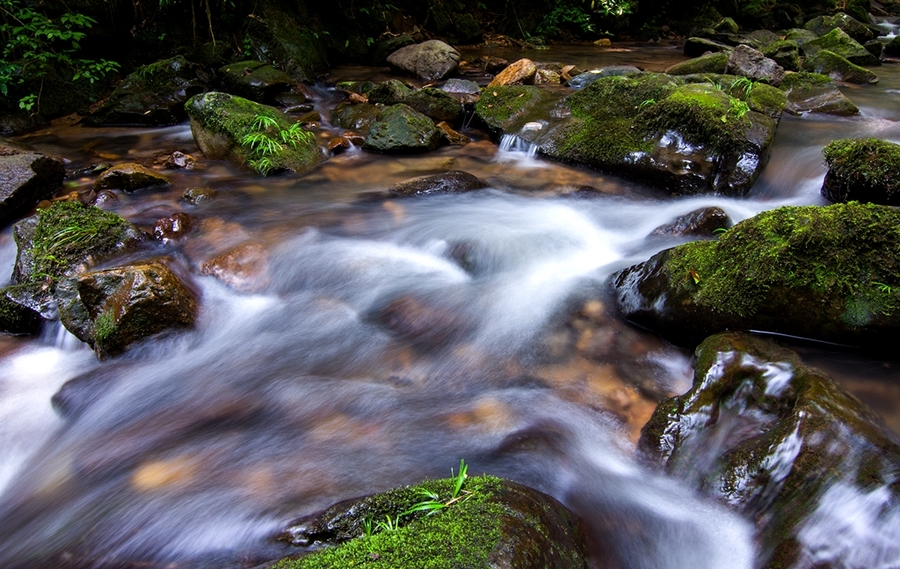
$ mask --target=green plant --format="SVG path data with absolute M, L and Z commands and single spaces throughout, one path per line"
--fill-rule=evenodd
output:
M 392 518 L 390 515 L 386 514 L 385 517 L 385 521 L 380 521 L 376 523 L 376 528 L 382 531 L 393 531 L 397 530 L 400 526 L 400 518 L 402 514 L 398 514 Z
M 750 110 L 749 105 L 745 102 L 735 98 L 731 98 L 729 102 L 730 103 L 731 111 L 736 115 L 737 119 L 743 118 Z
M 884 283 L 878 282 L 873 282 L 872 284 L 876 286 L 879 290 L 879 291 L 884 293 L 887 294 L 892 294 L 894 288 Z
M 298 148 L 313 141 L 313 134 L 304 130 L 299 123 L 293 123 L 289 128 L 282 128 L 276 118 L 272 116 L 259 114 L 255 116 L 248 131 L 239 141 L 240 145 L 249 151 L 248 164 L 262 175 L 268 175 L 275 167 L 276 160 L 284 151 L 286 146 Z
M 420 494 L 428 499 L 418 502 L 404 512 L 403 515 L 407 515 L 414 512 L 427 511 L 427 515 L 431 515 L 439 511 L 467 498 L 468 494 L 460 494 L 463 486 L 467 477 L 468 466 L 463 459 L 460 459 L 459 473 L 455 474 L 451 468 L 451 477 L 453 480 L 453 489 L 450 498 L 445 501 L 440 499 L 439 494 L 424 489 L 420 490 Z
M 734 89 L 743 90 L 743 94 L 741 98 L 745 100 L 749 97 L 756 83 L 750 79 L 746 77 L 739 77 L 732 82 L 730 88 L 730 92 L 734 92 Z

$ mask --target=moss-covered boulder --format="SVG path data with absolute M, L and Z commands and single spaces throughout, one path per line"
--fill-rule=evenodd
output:
M 672 75 L 684 75 L 700 73 L 709 73 L 724 74 L 728 63 L 729 53 L 724 51 L 707 54 L 682 62 L 676 64 L 666 69 L 666 73 Z
M 301 173 L 312 168 L 324 159 L 324 154 L 317 144 L 313 134 L 305 130 L 284 113 L 274 108 L 251 101 L 247 99 L 220 92 L 210 92 L 190 98 L 185 107 L 190 118 L 191 131 L 198 146 L 209 159 L 227 159 L 264 175 L 285 170 Z
M 700 491 L 717 498 L 755 523 L 760 547 L 758 566 L 767 568 L 808 567 L 809 559 L 816 559 L 816 567 L 868 567 L 865 538 L 835 539 L 836 528 L 844 528 L 849 519 L 884 519 L 900 496 L 896 483 L 900 468 L 900 448 L 872 412 L 827 377 L 803 364 L 797 355 L 765 340 L 742 334 L 728 333 L 707 338 L 697 349 L 693 387 L 686 394 L 663 401 L 643 430 L 639 446 L 645 457 Z
M 253 60 L 232 63 L 219 68 L 219 74 L 227 92 L 236 95 L 259 102 L 273 102 L 276 94 L 291 90 L 295 83 L 293 79 L 283 72 L 269 64 L 259 61 Z
M 611 280 L 619 309 L 627 319 L 652 329 L 676 343 L 692 345 L 711 334 L 725 330 L 762 330 L 893 352 L 900 335 L 900 211 L 885 206 L 853 203 L 828 206 L 785 207 L 761 213 L 736 225 L 714 241 L 693 242 L 662 251 L 649 260 L 616 273 Z
M 767 57 L 772 59 L 786 71 L 799 71 L 801 62 L 800 59 L 800 49 L 798 43 L 794 41 L 780 40 L 768 44 L 761 48 L 762 53 Z
M 836 14 L 816 17 L 806 23 L 804 28 L 813 32 L 818 36 L 823 36 L 835 29 L 840 29 L 846 33 L 856 41 L 862 44 L 873 39 L 874 35 L 872 31 L 868 26 L 841 11 Z
M 100 107 L 83 120 L 86 124 L 99 126 L 104 125 L 137 126 L 164 126 L 177 124 L 186 118 L 184 104 L 188 98 L 206 90 L 209 79 L 199 66 L 189 62 L 182 55 L 176 57 L 159 61 L 139 68 L 123 80 Z
M 807 57 L 812 57 L 822 50 L 827 50 L 843 57 L 852 63 L 859 65 L 881 65 L 880 61 L 861 45 L 840 29 L 834 29 L 823 36 L 814 40 L 809 41 L 803 44 L 803 49 Z
M 533 116 L 541 116 L 549 113 L 551 109 L 558 99 L 547 91 L 535 86 L 505 86 L 493 88 L 484 92 L 476 105 L 475 116 L 487 129 L 496 141 L 505 133 L 516 133 Z
M 773 60 L 765 56 L 762 52 L 747 45 L 738 45 L 729 55 L 726 73 L 736 75 L 775 86 L 780 85 L 784 74 L 784 69 Z
M 865 68 L 854 64 L 843 57 L 828 50 L 819 50 L 815 55 L 805 58 L 803 65 L 803 69 L 809 72 L 825 75 L 837 81 L 859 84 L 874 84 L 878 82 L 878 75 Z
M 800 72 L 787 74 L 779 88 L 786 94 L 787 100 L 785 111 L 795 115 L 809 112 L 831 114 L 843 116 L 859 115 L 859 110 L 854 103 L 841 93 L 836 83 L 829 77 L 815 73 Z
M 459 100 L 443 90 L 432 88 L 423 88 L 407 95 L 401 102 L 437 122 L 443 121 L 455 125 L 460 125 L 463 115 L 463 105 Z
M 135 342 L 164 331 L 192 326 L 197 314 L 197 303 L 193 294 L 166 265 L 158 261 L 148 261 L 103 270 L 80 273 L 77 277 L 64 279 L 59 283 L 56 293 L 61 322 L 75 336 L 92 346 L 99 358 L 103 359 L 122 353 Z
M 378 115 L 382 112 L 383 107 L 372 104 L 362 103 L 364 104 L 340 103 L 334 110 L 332 114 L 332 123 L 341 128 L 359 131 L 367 131 L 370 126 L 378 119 Z
M 48 197 L 61 188 L 66 171 L 62 160 L 22 149 L 0 138 L 0 227 L 4 227 L 15 221 L 25 214 L 41 200 Z
M 376 104 L 381 104 L 389 106 L 403 102 L 404 98 L 414 90 L 401 81 L 396 79 L 392 79 L 375 85 L 366 93 L 369 103 Z
M 550 157 L 637 179 L 664 189 L 673 194 L 692 194 L 715 193 L 727 195 L 742 195 L 747 192 L 765 164 L 781 110 L 774 99 L 775 106 L 766 114 L 754 110 L 744 98 L 755 90 L 739 89 L 735 83 L 719 77 L 712 82 L 695 82 L 696 76 L 686 79 L 660 74 L 647 74 L 601 78 L 583 90 L 569 96 L 560 104 L 568 118 L 540 139 L 540 152 Z
M 857 201 L 896 206 L 900 205 L 900 145 L 882 140 L 870 138 L 835 140 L 826 146 L 823 151 L 828 168 L 822 187 L 822 195 L 833 202 Z
M 379 569 L 431 568 L 444 569 L 501 567 L 511 569 L 577 569 L 586 567 L 584 538 L 578 520 L 561 504 L 551 497 L 515 483 L 488 476 L 466 478 L 460 491 L 455 493 L 456 479 L 426 481 L 418 486 L 400 488 L 365 498 L 341 503 L 331 508 L 312 521 L 286 531 L 283 537 L 297 545 L 318 544 L 326 547 L 299 559 L 287 559 L 274 564 L 274 569 L 342 569 L 359 565 Z M 432 516 L 426 507 L 414 512 L 415 506 L 426 502 L 437 505 Z
M 784 39 L 787 41 L 792 41 L 797 43 L 801 48 L 808 42 L 817 39 L 818 37 L 814 32 L 801 28 L 793 28 L 785 31 Z
M 392 153 L 403 153 L 418 152 L 434 150 L 442 139 L 441 131 L 437 129 L 431 119 L 408 106 L 404 104 L 398 104 L 386 108 L 378 116 L 377 121 L 371 124 L 363 145 L 363 149 L 375 152 Z

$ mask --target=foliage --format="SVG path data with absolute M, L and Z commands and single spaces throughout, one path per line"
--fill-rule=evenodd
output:
M 251 126 L 251 130 L 241 138 L 240 145 L 250 151 L 249 165 L 262 174 L 267 176 L 274 168 L 274 159 L 283 153 L 286 147 L 298 148 L 305 144 L 309 144 L 313 139 L 312 133 L 303 130 L 299 123 L 294 123 L 288 128 L 281 128 L 277 120 L 273 117 L 261 114 L 256 116 Z
M 616 17 L 631 13 L 631 0 L 552 0 L 545 15 L 535 29 L 535 34 L 541 37 L 551 37 L 560 36 L 563 30 L 573 31 L 577 34 L 590 35 L 596 35 L 598 31 L 595 21 L 595 16 L 607 17 L 611 16 Z
M 24 0 L 0 0 L 0 36 L 6 41 L 0 56 L 0 94 L 7 97 L 11 86 L 21 84 L 28 78 L 43 79 L 48 69 L 53 67 L 67 69 L 71 72 L 71 80 L 91 84 L 119 68 L 119 64 L 111 60 L 79 57 L 80 44 L 87 32 L 97 21 L 83 14 L 65 12 L 54 20 L 26 5 Z M 25 94 L 19 101 L 19 107 L 29 111 L 40 102 L 39 92 Z

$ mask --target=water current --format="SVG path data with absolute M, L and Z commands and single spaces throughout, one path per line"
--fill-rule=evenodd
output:
M 475 129 L 472 143 L 418 156 L 378 156 L 351 149 L 303 177 L 257 178 L 221 162 L 203 161 L 196 171 L 167 171 L 172 189 L 120 196 L 109 208 L 144 228 L 178 210 L 200 219 L 200 229 L 183 239 L 158 246 L 157 252 L 189 279 L 202 300 L 200 320 L 191 332 L 154 339 L 101 364 L 87 347 L 57 327 L 36 338 L 0 338 L 0 566 L 5 568 L 82 567 L 251 567 L 289 552 L 270 539 L 286 523 L 345 499 L 448 474 L 463 458 L 473 473 L 491 473 L 519 481 L 557 497 L 586 522 L 595 566 L 629 569 L 750 568 L 757 562 L 751 522 L 639 464 L 633 443 L 660 398 L 686 391 L 691 381 L 690 354 L 618 321 L 608 307 L 604 284 L 611 273 L 680 241 L 645 238 L 654 228 L 698 207 L 720 205 L 735 222 L 779 205 L 821 204 L 822 147 L 834 138 L 873 136 L 900 143 L 900 68 L 885 64 L 878 85 L 844 89 L 863 111 L 860 117 L 784 116 L 769 165 L 747 198 L 675 198 L 621 179 L 528 156 L 526 148 L 500 149 Z M 100 161 L 150 160 L 176 150 L 199 155 L 187 125 L 158 129 L 88 129 L 65 123 L 21 138 L 37 150 L 66 157 L 69 170 Z M 834 488 L 834 511 L 821 512 L 805 530 L 809 542 L 826 541 L 849 568 L 900 567 L 900 519 L 874 516 L 873 498 Z M 798 345 L 805 359 L 831 373 L 876 409 L 894 430 L 900 431 L 900 386 L 896 364 L 814 346 Z M 531 53 L 496 51 L 496 55 L 573 63 L 583 67 L 630 63 L 655 71 L 683 58 L 676 46 L 649 46 L 601 51 L 588 45 Z M 489 181 L 492 188 L 468 194 L 382 202 L 358 198 L 409 177 L 461 169 Z M 244 242 L 265 250 L 262 274 L 240 292 L 199 271 L 202 261 Z M 611 322 L 614 347 L 588 358 L 574 350 L 567 318 L 586 302 Z M 378 318 L 385 307 L 399 299 L 426 307 L 438 324 L 431 336 L 394 334 Z M 64 383 L 77 377 L 101 394 L 90 406 L 64 419 L 54 412 L 49 399 Z M 217 198 L 194 207 L 178 202 L 182 192 L 193 185 L 216 189 Z M 16 252 L 9 228 L 0 237 L 0 274 L 9 275 Z M 320 86 L 316 102 L 325 114 L 339 96 Z M 333 79 L 358 78 L 378 70 L 336 69 Z M 91 179 L 72 179 L 63 192 L 88 190 Z M 320 133 L 324 140 L 335 132 L 325 122 Z M 574 191 L 587 186 L 597 189 L 587 197 Z

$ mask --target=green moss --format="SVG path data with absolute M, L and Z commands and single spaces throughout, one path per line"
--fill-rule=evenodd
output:
M 864 139 L 843 139 L 832 141 L 823 150 L 826 164 L 829 169 L 828 178 L 840 186 L 856 188 L 874 189 L 888 201 L 892 203 L 900 199 L 900 145 L 882 140 L 871 138 Z
M 476 115 L 494 136 L 510 131 L 517 122 L 523 119 L 525 114 L 534 107 L 548 101 L 547 93 L 538 87 L 530 86 L 498 86 L 484 91 L 476 106 Z
M 878 78 L 876 74 L 858 65 L 853 64 L 845 58 L 828 50 L 822 49 L 813 56 L 806 59 L 803 64 L 803 68 L 808 71 L 829 76 L 838 80 L 857 84 L 878 83 Z
M 780 87 L 781 90 L 785 91 L 793 89 L 801 89 L 813 87 L 829 86 L 834 84 L 832 79 L 822 74 L 806 72 L 799 72 L 795 73 L 790 73 L 786 74 Z
M 834 29 L 825 35 L 805 43 L 803 47 L 807 57 L 812 57 L 822 50 L 827 50 L 837 54 L 858 65 L 880 65 L 879 60 L 865 49 L 865 48 L 840 29 Z
M 729 56 L 728 52 L 717 52 L 708 54 L 676 64 L 667 69 L 666 72 L 671 75 L 683 75 L 701 73 L 715 73 L 720 74 L 725 72 Z
M 98 315 L 93 324 L 94 336 L 94 340 L 97 344 L 104 345 L 116 332 L 118 328 L 113 310 L 108 310 Z

